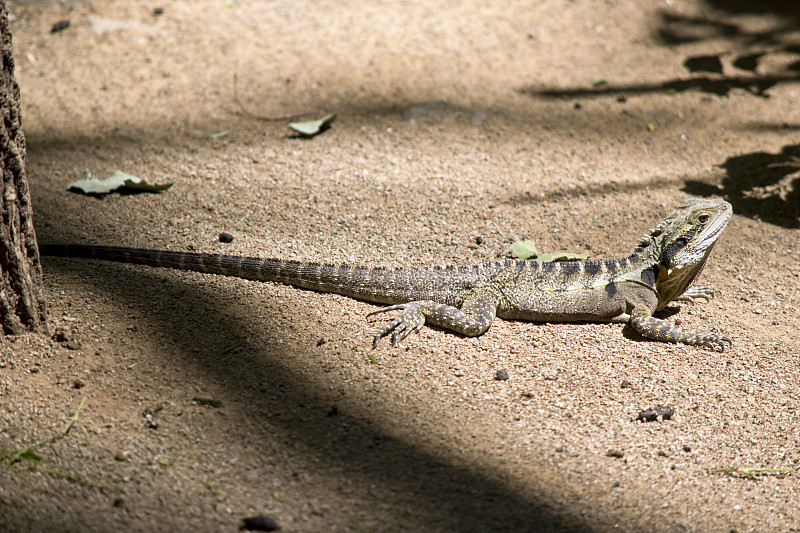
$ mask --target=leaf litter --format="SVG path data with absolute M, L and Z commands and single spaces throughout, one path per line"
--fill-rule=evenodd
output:
M 101 196 L 115 192 L 126 194 L 133 194 L 143 192 L 161 192 L 167 190 L 172 187 L 173 183 L 159 184 L 149 184 L 144 179 L 118 170 L 111 177 L 101 180 L 97 174 L 87 169 L 84 174 L 83 178 L 68 184 L 67 189 L 72 192 L 94 196 Z

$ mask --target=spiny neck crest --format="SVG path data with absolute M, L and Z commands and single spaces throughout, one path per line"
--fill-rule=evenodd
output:
M 663 235 L 665 229 L 671 221 L 671 217 L 668 217 L 657 226 L 644 235 L 636 246 L 634 253 L 640 254 L 658 243 L 657 239 Z

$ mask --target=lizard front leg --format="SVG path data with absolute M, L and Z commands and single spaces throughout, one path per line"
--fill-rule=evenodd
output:
M 637 304 L 630 315 L 630 326 L 646 338 L 660 341 L 707 347 L 714 350 L 718 347 L 724 352 L 725 344 L 733 344 L 729 338 L 713 333 L 684 332 L 679 326 L 664 320 L 653 317 L 651 309 L 647 305 Z
M 695 299 L 699 298 L 703 298 L 707 301 L 710 301 L 714 296 L 714 291 L 710 287 L 704 286 L 689 287 L 684 293 L 673 300 L 675 302 L 683 302 L 694 303 Z
M 486 331 L 496 316 L 499 297 L 491 291 L 474 291 L 463 303 L 461 309 L 448 305 L 429 300 L 422 300 L 385 307 L 372 312 L 368 316 L 395 310 L 402 310 L 400 314 L 377 331 L 372 347 L 374 350 L 381 338 L 390 334 L 392 346 L 410 334 L 419 331 L 425 323 L 436 325 L 466 336 L 478 336 Z

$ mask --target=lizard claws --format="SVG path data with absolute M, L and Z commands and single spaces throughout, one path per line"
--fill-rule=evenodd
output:
M 696 298 L 702 298 L 709 302 L 714 296 L 714 291 L 710 287 L 704 286 L 699 286 L 695 287 L 691 287 L 682 294 L 674 299 L 673 301 L 682 302 L 694 303 Z
M 396 317 L 377 331 L 372 344 L 372 349 L 376 349 L 381 338 L 391 333 L 391 344 L 394 346 L 412 333 L 418 332 L 425 325 L 425 316 L 422 311 L 418 302 L 410 302 L 407 303 L 388 306 L 371 312 L 366 316 L 370 316 L 385 312 L 397 310 L 402 310 L 402 313 Z
M 366 315 L 367 317 L 386 312 L 401 309 L 405 309 L 408 304 L 397 304 L 381 308 L 371 312 Z
M 728 347 L 732 347 L 732 341 L 727 337 L 721 336 L 708 342 L 712 350 L 716 351 L 716 346 L 718 345 L 720 349 L 720 352 L 724 352 L 727 343 Z

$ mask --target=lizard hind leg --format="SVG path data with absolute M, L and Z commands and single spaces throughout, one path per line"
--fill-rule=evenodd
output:
M 385 307 L 372 312 L 368 316 L 390 311 L 401 310 L 400 314 L 378 330 L 374 338 L 372 348 L 375 349 L 381 338 L 391 334 L 391 343 L 394 345 L 412 333 L 418 332 L 426 322 L 468 336 L 478 336 L 486 331 L 496 316 L 497 302 L 495 298 L 479 297 L 473 295 L 464 302 L 461 309 L 448 305 L 429 300 L 422 300 Z

